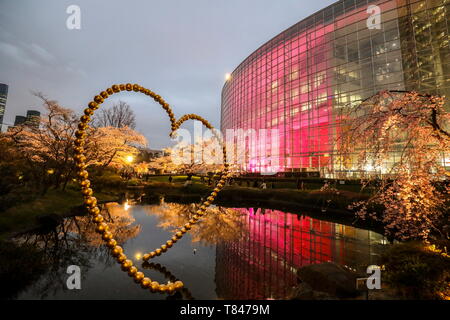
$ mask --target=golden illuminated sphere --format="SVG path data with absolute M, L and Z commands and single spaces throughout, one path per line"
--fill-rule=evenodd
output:
M 91 196 L 92 197 L 90 197 L 85 200 L 85 204 L 89 205 L 90 206 L 95 206 L 97 204 L 97 200 L 96 198 Z M 85 190 L 87 190 L 86 188 Z
M 83 190 L 81 191 L 83 195 L 87 196 L 91 196 L 93 192 L 94 191 L 90 188 L 83 188 L 85 189 L 81 189 Z
M 143 288 L 147 288 L 149 287 L 151 283 L 151 279 L 147 277 L 144 277 L 141 281 L 141 285 Z
M 166 293 L 167 291 L 167 286 L 165 284 L 161 284 L 158 289 L 159 292 L 162 293 Z
M 206 199 L 211 202 L 214 201 L 214 197 L 212 196 L 210 196 Z
M 83 131 L 78 130 L 75 132 L 75 136 L 78 138 L 83 138 L 85 134 Z
M 123 248 L 120 246 L 116 245 L 116 247 L 115 245 L 111 251 L 113 255 L 121 255 L 119 254 L 123 253 Z
M 102 234 L 102 239 L 106 241 L 111 240 L 113 238 L 113 234 L 111 232 L 107 231 Z
M 113 84 L 115 85 L 111 85 L 113 86 L 111 87 L 113 91 L 117 93 L 118 91 L 119 93 L 120 89 L 118 85 L 117 84 Z
M 192 219 L 196 221 L 197 222 L 200 218 L 201 217 L 197 214 L 193 216 Z M 201 212 L 202 214 L 204 213 L 202 212 Z
M 89 174 L 86 170 L 81 170 L 83 171 L 78 172 L 78 177 L 82 179 L 88 179 L 86 178 L 90 175 Z
M 155 252 L 157 256 L 161 255 L 162 250 L 159 248 L 155 250 Z
M 104 98 L 102 96 L 98 95 L 97 95 L 94 97 L 94 101 L 98 103 L 99 104 L 100 104 L 104 102 Z
M 95 216 L 99 214 L 100 213 L 100 209 L 97 207 L 92 207 L 94 208 L 90 208 L 89 212 L 93 215 Z
M 95 230 L 98 232 L 102 233 L 108 230 L 109 228 L 107 224 L 103 222 L 98 224 Z
M 93 219 L 94 222 L 99 223 L 103 222 L 104 220 L 103 216 L 101 215 L 96 215 Z
M 173 246 L 173 241 L 171 240 L 169 240 L 166 242 L 167 246 L 168 248 L 169 246 L 169 248 Z
M 122 262 L 126 261 L 127 257 L 125 254 L 121 253 L 116 257 L 116 260 L 120 263 L 124 263 Z
M 221 191 L 217 188 L 215 189 L 214 190 L 211 194 L 211 197 L 214 199 L 217 195 L 218 193 L 217 192 Z M 214 191 L 217 189 L 219 191 Z
M 203 212 L 204 211 L 207 209 L 207 206 L 203 205 L 201 205 L 200 208 Z
M 209 206 L 210 204 L 210 202 L 209 201 L 205 201 L 204 204 L 204 206 Z
M 127 268 L 125 269 L 129 269 L 133 266 L 133 262 L 131 260 L 127 259 L 126 260 L 122 262 L 122 267 Z
M 183 282 L 179 281 L 176 281 L 174 284 L 176 290 L 178 290 L 182 288 L 183 288 L 184 285 Z
M 79 170 L 81 170 L 86 168 L 86 164 L 84 163 L 77 163 L 76 166 Z
M 173 243 L 175 243 L 179 240 L 178 239 L 175 235 L 173 237 L 172 235 L 171 241 L 172 239 Z
M 82 139 L 79 138 L 75 139 L 75 140 L 74 144 L 79 147 L 83 146 L 85 143 L 86 142 Z
M 180 232 L 185 233 L 187 232 L 187 229 L 184 227 L 183 226 L 180 230 Z
M 161 99 L 160 95 L 155 95 L 154 98 L 155 100 L 159 101 Z
M 180 231 L 178 231 L 175 235 L 178 239 L 182 237 L 183 235 L 184 234 Z
M 109 95 L 110 95 L 114 94 L 114 90 L 113 92 L 112 88 L 107 88 L 106 91 L 108 94 Z
M 126 85 L 124 84 L 120 84 L 119 87 L 121 91 L 127 90 L 126 89 Z
M 74 149 L 75 153 L 80 154 L 84 152 L 84 148 L 80 146 L 78 146 L 74 147 Z
M 74 157 L 75 161 L 78 162 L 83 162 L 87 159 L 86 158 L 83 154 L 76 154 Z
M 144 254 L 142 258 L 145 262 L 146 261 L 150 259 L 150 254 Z
M 189 222 L 192 226 L 193 225 L 196 223 L 196 220 L 192 219 L 190 219 Z
M 138 271 L 138 270 L 135 266 L 131 266 L 128 271 L 128 275 L 131 276 L 133 276 L 134 278 L 134 276 Z
M 175 286 L 174 284 L 168 284 L 167 287 L 167 292 L 168 294 L 172 294 L 176 291 Z
M 153 280 L 150 284 L 150 289 L 154 292 L 155 292 L 159 289 L 159 285 L 160 286 L 158 282 L 154 281 Z
M 153 251 L 149 253 L 150 257 L 150 258 L 154 258 L 156 256 L 156 252 Z
M 189 223 L 185 224 L 184 228 L 187 230 L 190 230 L 192 226 L 190 225 L 192 224 Z
M 224 181 L 226 180 L 222 179 L 218 181 L 220 182 L 219 183 L 223 184 L 226 182 Z
M 83 130 L 84 130 L 89 126 L 85 123 L 79 123 L 78 125 L 78 129 L 82 131 Z M 91 109 L 87 109 L 85 110 L 90 110 L 92 113 L 92 110 Z
M 80 117 L 80 121 L 86 123 L 91 121 L 91 117 L 86 115 L 84 115 Z M 87 135 L 83 134 L 82 136 L 83 138 Z M 79 138 L 78 135 L 77 138 Z
M 127 91 L 131 91 L 133 88 L 132 84 L 128 83 L 126 85 L 126 89 Z
M 123 255 L 123 249 L 119 246 L 115 245 L 117 246 L 112 247 L 111 252 L 112 256 L 117 257 L 119 257 L 122 253 Z M 110 239 L 112 240 L 108 240 L 111 241 L 115 239 Z
M 112 249 L 116 247 L 117 243 L 117 241 L 113 239 L 111 239 L 106 243 L 108 244 L 106 244 L 108 248 Z
M 102 91 L 100 94 L 102 97 L 103 98 L 105 99 L 108 98 L 109 95 L 108 94 L 106 91 Z
M 146 90 L 144 87 L 140 87 L 139 90 L 140 92 L 145 94 Z
M 161 245 L 161 249 L 163 252 L 167 251 L 167 245 L 163 244 L 165 245 Z
M 88 107 L 91 109 L 96 110 L 98 107 L 98 103 L 94 101 L 92 101 L 88 103 Z
M 217 196 L 218 192 L 220 192 L 220 188 L 216 187 L 214 190 L 213 195 L 216 196 Z
M 134 84 L 133 87 L 133 91 L 138 92 L 140 90 L 140 86 L 138 84 Z

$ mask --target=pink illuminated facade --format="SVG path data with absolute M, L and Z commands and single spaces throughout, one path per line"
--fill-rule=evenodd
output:
M 221 130 L 225 135 L 229 129 L 257 130 L 266 129 L 277 135 L 277 148 L 273 148 L 273 139 L 257 142 L 255 152 L 246 152 L 243 169 L 252 172 L 285 172 L 306 171 L 317 172 L 326 177 L 336 170 L 352 171 L 352 168 L 336 168 L 333 156 L 336 152 L 335 138 L 339 133 L 339 114 L 342 109 L 369 97 L 382 90 L 415 90 L 426 93 L 450 95 L 450 68 L 449 25 L 450 9 L 448 0 L 417 1 L 411 0 L 363 0 L 344 0 L 336 3 L 318 12 L 281 33 L 255 51 L 234 70 L 222 89 Z M 380 25 L 373 25 L 377 7 L 380 13 Z M 248 142 L 245 137 L 236 143 L 247 146 Z

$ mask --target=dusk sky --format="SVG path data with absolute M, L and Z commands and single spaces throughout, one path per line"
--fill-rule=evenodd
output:
M 313 13 L 335 2 L 331 0 L 302 1 L 298 0 L 216 0 L 114 1 L 72 0 L 68 1 L 42 0 L 0 0 L 0 82 L 10 85 L 4 123 L 12 124 L 16 115 L 24 115 L 27 109 L 43 110 L 38 99 L 32 95 L 30 91 L 40 91 L 63 106 L 80 112 L 98 92 L 115 83 L 138 83 L 158 93 L 172 105 L 177 118 L 186 113 L 196 113 L 211 121 L 218 129 L 220 122 L 220 98 L 225 74 L 234 70 L 244 59 L 261 45 L 285 29 Z M 147 97 L 140 94 L 120 93 L 104 104 L 109 107 L 114 101 L 123 100 L 132 106 L 137 118 L 137 129 L 148 138 L 151 148 L 160 148 L 168 145 L 169 122 L 162 109 Z M 81 10 L 81 30 L 69 30 L 66 26 L 67 15 L 66 10 L 69 5 L 78 5 Z

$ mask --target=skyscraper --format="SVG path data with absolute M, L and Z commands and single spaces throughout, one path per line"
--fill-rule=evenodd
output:
M 18 126 L 24 124 L 26 121 L 26 117 L 24 116 L 18 115 L 15 117 L 14 126 Z
M 0 83 L 0 132 L 1 132 L 3 121 L 5 111 L 6 107 L 6 103 L 8 91 L 8 85 Z
M 26 121 L 27 125 L 35 127 L 37 127 L 39 126 L 40 118 L 40 112 L 35 110 L 27 110 Z

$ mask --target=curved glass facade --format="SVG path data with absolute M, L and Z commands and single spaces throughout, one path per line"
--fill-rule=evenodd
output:
M 241 63 L 232 73 L 222 89 L 221 130 L 228 136 L 227 129 L 259 130 L 264 129 L 275 129 L 277 137 L 258 142 L 254 152 L 246 154 L 242 169 L 252 172 L 275 171 L 279 172 L 300 171 L 318 172 L 323 176 L 330 175 L 335 151 L 334 141 L 339 132 L 339 114 L 342 109 L 369 97 L 382 90 L 413 90 L 426 93 L 450 96 L 450 49 L 449 40 L 450 18 L 450 0 L 429 0 L 425 1 L 403 0 L 376 1 L 366 0 L 344 0 L 336 3 L 299 22 L 264 44 Z M 236 142 L 248 148 L 245 136 L 238 137 Z M 273 145 L 277 144 L 275 155 Z

